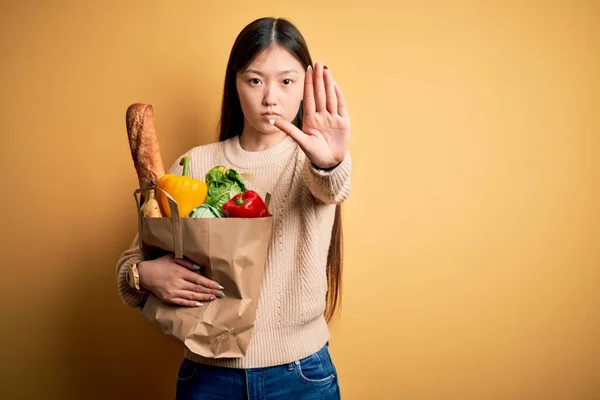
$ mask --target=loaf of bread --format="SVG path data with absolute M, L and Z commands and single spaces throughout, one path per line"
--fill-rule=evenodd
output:
M 165 170 L 160 150 L 159 141 L 154 118 L 153 107 L 147 104 L 135 103 L 128 107 L 126 114 L 126 124 L 131 154 L 138 178 L 140 188 L 145 188 L 151 186 L 155 186 L 160 178 L 165 174 Z

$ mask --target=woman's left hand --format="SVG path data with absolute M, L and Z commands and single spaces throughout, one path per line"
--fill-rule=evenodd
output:
M 322 62 L 317 62 L 313 69 L 309 67 L 305 76 L 303 106 L 303 120 L 302 131 L 292 124 L 282 119 L 274 120 L 274 125 L 294 139 L 298 144 L 313 164 L 320 168 L 325 169 L 333 168 L 344 160 L 348 147 L 351 130 L 351 126 L 342 91 L 334 81 L 331 72 L 323 66 Z

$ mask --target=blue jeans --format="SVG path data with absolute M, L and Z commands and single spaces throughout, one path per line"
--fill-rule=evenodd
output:
M 340 400 L 340 393 L 336 370 L 326 345 L 319 351 L 305 358 L 286 364 L 272 367 L 248 369 L 238 369 L 219 367 L 196 363 L 188 359 L 184 359 L 178 371 L 176 393 L 176 400 L 284 400 L 288 399 L 299 400 Z

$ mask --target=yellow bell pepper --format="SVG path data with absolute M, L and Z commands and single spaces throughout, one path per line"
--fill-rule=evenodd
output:
M 208 190 L 207 186 L 203 181 L 191 178 L 188 174 L 189 172 L 189 156 L 184 156 L 180 161 L 179 165 L 183 166 L 182 175 L 166 174 L 161 177 L 158 182 L 157 187 L 167 192 L 177 203 L 180 217 L 187 217 L 192 210 L 197 206 L 205 202 Z M 156 196 L 163 216 L 170 217 L 171 213 L 167 197 L 161 191 L 157 190 Z

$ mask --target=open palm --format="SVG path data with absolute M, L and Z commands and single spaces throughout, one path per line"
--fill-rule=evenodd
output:
M 351 125 L 341 89 L 334 81 L 331 72 L 323 67 L 323 63 L 317 62 L 314 68 L 309 67 L 306 73 L 303 104 L 304 109 L 302 131 L 292 124 L 282 119 L 273 121 L 276 126 L 294 139 L 312 163 L 321 168 L 331 168 L 342 162 L 347 152 L 351 130 Z

